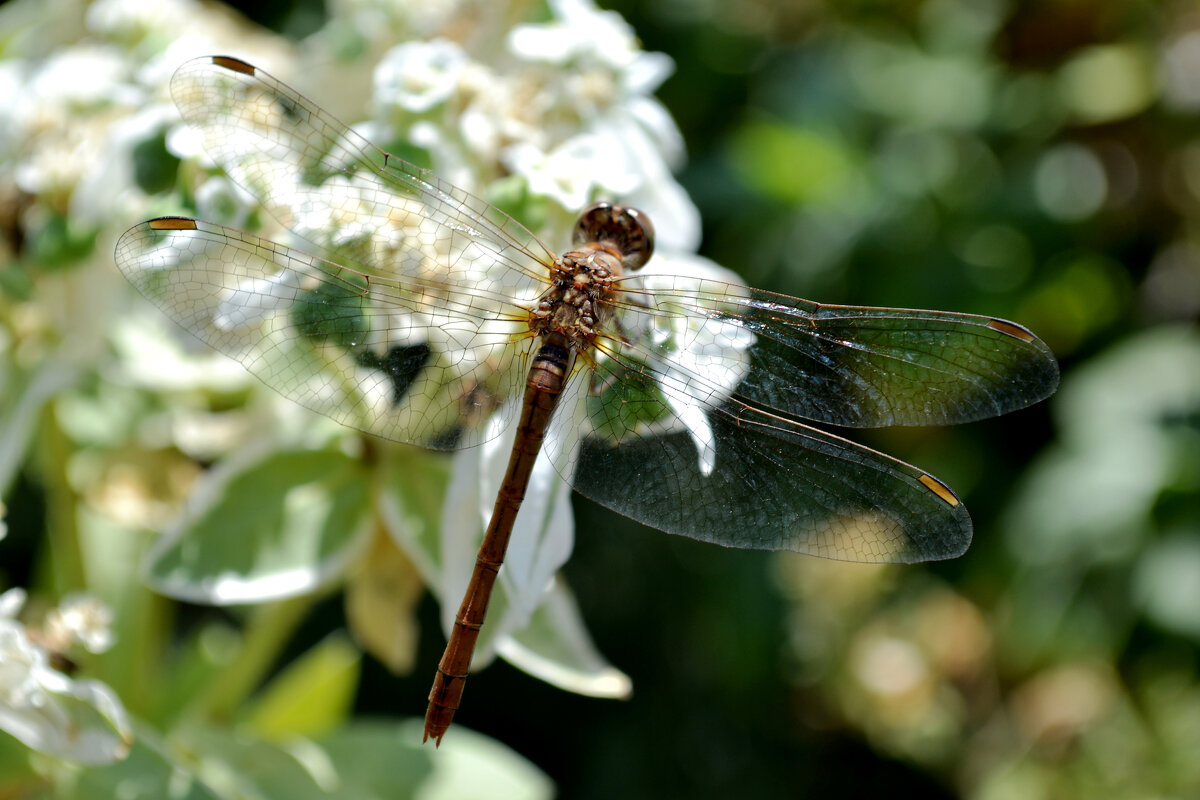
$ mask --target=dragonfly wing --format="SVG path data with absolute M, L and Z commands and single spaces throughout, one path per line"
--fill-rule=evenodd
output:
M 525 296 L 546 282 L 546 267 L 555 257 L 521 224 L 478 198 L 437 178 L 430 172 L 388 154 L 289 87 L 254 66 L 226 56 L 197 58 L 182 65 L 171 79 L 172 95 L 184 119 L 201 134 L 205 149 L 228 176 L 253 194 L 282 224 L 349 266 L 388 267 L 399 274 L 421 269 L 423 263 L 404 259 L 402 249 L 434 248 L 445 254 L 439 264 L 443 279 L 454 285 L 473 287 L 478 281 L 476 257 L 459 260 L 458 253 L 486 253 L 494 264 L 492 281 L 513 296 Z
M 913 562 L 954 557 L 965 551 L 971 539 L 971 519 L 954 493 L 937 479 L 901 461 L 808 426 L 731 400 L 707 408 L 691 401 L 697 387 L 670 389 L 647 377 L 637 365 L 609 361 L 596 371 L 611 382 L 581 392 L 574 422 L 566 413 L 552 421 L 549 454 L 564 475 L 573 475 L 574 489 L 595 501 L 647 525 L 695 539 L 738 548 L 791 551 L 843 560 L 870 562 Z
M 908 562 L 953 557 L 965 550 L 972 536 L 969 515 L 952 490 L 915 467 L 805 424 L 799 417 L 846 425 L 927 424 L 966 421 L 1022 407 L 1050 393 L 1057 381 L 1057 367 L 1044 344 L 1015 324 L 969 315 L 820 305 L 705 278 L 644 272 L 622 280 L 613 312 L 574 378 L 574 415 L 555 418 L 547 451 L 579 492 L 640 522 L 675 533 L 728 546 L 793 551 L 847 560 Z
M 1003 414 L 1030 405 L 1052 394 L 1058 384 L 1058 367 L 1048 347 L 1025 328 L 1000 319 L 950 312 L 826 305 L 736 285 L 681 276 L 649 274 L 626 282 L 620 325 L 626 349 L 644 351 L 638 358 L 663 361 L 680 352 L 703 352 L 709 368 L 738 371 L 736 395 L 741 401 L 812 421 L 855 427 L 956 424 Z M 629 331 L 652 332 L 630 337 Z M 671 330 L 671 337 L 652 333 Z
M 284 396 L 347 425 L 389 439 L 445 449 L 476 444 L 487 437 L 485 421 L 522 387 L 525 365 L 534 342 L 525 320 L 528 311 L 481 287 L 473 292 L 449 291 L 432 276 L 423 282 L 385 273 L 362 272 L 244 233 L 192 219 L 162 218 L 137 225 L 122 235 L 115 250 L 118 267 L 141 293 L 196 337 L 242 363 L 248 370 Z M 439 265 L 425 263 L 421 273 L 436 277 Z

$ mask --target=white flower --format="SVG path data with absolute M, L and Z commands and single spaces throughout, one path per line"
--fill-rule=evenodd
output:
M 105 764 L 124 758 L 128 753 L 132 735 L 126 714 L 112 690 L 98 681 L 73 680 L 49 667 L 49 653 L 31 639 L 25 627 L 14 618 L 25 600 L 24 590 L 12 589 L 0 596 L 0 728 L 33 749 L 57 757 L 89 764 Z
M 3 169 L 8 172 L 17 155 L 16 149 L 24 134 L 23 125 L 24 111 L 27 106 L 28 98 L 23 97 L 23 89 L 28 79 L 29 66 L 25 62 L 15 59 L 0 61 L 0 97 L 5 98 L 5 102 L 0 103 L 0 159 L 4 160 Z
M 515 142 L 530 143 L 540 148 L 546 147 L 551 138 L 546 121 L 546 113 L 549 106 L 548 93 L 543 90 L 540 76 L 535 73 L 516 76 L 507 76 L 480 69 L 471 69 L 464 78 L 465 92 L 471 99 L 458 118 L 458 135 L 469 149 L 485 162 L 494 161 L 503 147 Z M 577 124 L 571 130 L 578 131 Z
M 113 614 L 108 607 L 92 596 L 80 593 L 65 595 L 58 607 L 47 615 L 44 625 L 45 640 L 53 643 L 56 648 L 64 650 L 75 644 L 81 645 L 91 653 L 100 653 L 109 649 L 114 641 L 112 629 Z
M 465 52 L 454 42 L 444 39 L 437 39 L 427 42 L 410 42 L 392 48 L 377 65 L 374 74 L 374 98 L 376 102 L 399 107 L 414 113 L 423 113 L 443 103 L 450 98 L 458 86 L 459 78 L 469 62 Z
M 7 591 L 0 595 L 0 621 L 9 620 L 14 619 L 23 606 L 27 595 L 23 589 L 15 588 Z
M 108 124 L 102 141 L 97 144 L 98 153 L 80 176 L 71 197 L 70 211 L 72 218 L 82 223 L 99 225 L 111 218 L 124 207 L 131 196 L 144 197 L 141 192 L 130 192 L 134 185 L 135 149 L 159 133 L 176 116 L 172 110 L 161 104 L 151 104 L 136 113 Z
M 411 126 L 407 139 L 414 145 L 427 151 L 432 160 L 433 171 L 456 186 L 471 191 L 478 191 L 478 177 L 476 167 L 467 161 L 459 146 L 448 137 L 443 129 L 429 121 L 421 120 Z
M 252 211 L 256 204 L 247 193 L 223 175 L 213 175 L 195 190 L 195 201 L 198 218 L 239 229 L 245 228 Z
M 567 561 L 573 547 L 574 527 L 570 501 L 570 487 L 557 472 L 547 455 L 563 444 L 548 439 L 544 453 L 535 462 L 525 497 L 516 518 L 505 558 L 505 566 L 498 577 L 508 600 L 489 625 L 494 637 L 504 637 L 525 627 L 543 600 L 559 568 Z M 462 450 L 455 454 L 452 481 L 443 508 L 442 533 L 443 563 L 440 588 L 444 599 L 461 598 L 467 589 L 481 535 L 490 520 L 497 495 L 502 484 L 516 434 L 516 424 L 501 432 L 500 427 L 518 413 L 519 398 L 490 421 L 492 438 L 479 447 Z M 455 618 L 456 602 L 443 602 L 442 625 L 449 632 Z M 497 640 L 493 638 L 476 655 L 475 664 L 481 665 L 491 660 Z M 568 408 L 578 404 L 573 399 L 563 398 Z M 553 437 L 554 428 L 546 436 Z
M 72 48 L 57 51 L 40 66 L 29 87 L 29 91 L 39 102 L 51 107 L 60 106 L 76 109 L 132 99 L 126 81 L 131 69 L 124 55 L 116 48 L 103 45 L 78 45 Z
M 191 0 L 156 0 L 152 2 L 132 2 L 128 0 L 96 0 L 86 11 L 86 24 L 90 32 L 121 40 L 133 40 L 154 32 L 178 29 L 181 20 L 193 18 L 203 12 L 198 3 Z
M 11 589 L 0 596 L 0 706 L 17 706 L 40 705 L 45 701 L 38 677 L 40 670 L 48 669 L 48 657 L 45 650 L 33 644 L 29 639 L 23 626 L 14 619 L 26 599 L 22 589 Z
M 290 308 L 300 293 L 301 273 L 291 270 L 281 270 L 267 278 L 242 281 L 219 304 L 213 318 L 213 325 L 218 331 L 233 332 L 256 329 L 281 309 Z
M 615 12 L 597 10 L 590 0 L 555 0 L 550 5 L 557 18 L 555 22 L 515 26 L 509 34 L 509 50 L 521 60 L 546 66 L 544 81 L 555 85 L 546 89 L 559 97 L 559 102 L 570 105 L 584 121 L 595 122 L 615 109 L 625 113 L 624 105 L 634 99 L 657 108 L 651 115 L 642 108 L 632 108 L 632 113 L 656 131 L 665 125 L 668 130 L 660 138 L 674 137 L 672 148 L 681 147 L 682 140 L 666 112 L 649 97 L 673 71 L 673 62 L 667 54 L 643 52 L 630 26 Z M 673 163 L 677 153 L 663 151 Z
M 689 432 L 697 449 L 700 470 L 703 475 L 710 475 L 716 462 L 716 442 L 705 411 L 710 404 L 731 395 L 749 370 L 749 351 L 757 339 L 754 334 L 739 325 L 711 316 L 652 313 L 638 316 L 647 323 L 645 333 L 655 352 L 664 352 L 667 356 L 654 365 L 661 376 L 660 389 L 678 420 Z M 637 274 L 652 303 L 655 289 L 701 288 L 708 282 L 715 287 L 725 283 L 736 298 L 743 285 L 736 274 L 698 255 L 666 252 L 658 254 Z M 672 311 L 668 304 L 661 310 Z
M 135 105 L 142 94 L 126 84 L 129 68 L 117 51 L 97 44 L 59 51 L 35 68 L 17 69 L 23 75 L 16 93 L 3 99 L 8 109 L 4 122 L 19 157 L 14 173 L 17 184 L 25 193 L 38 194 L 70 191 L 81 178 L 103 165 L 103 150 L 111 120 L 104 117 L 108 108 Z M 11 81 L 14 73 L 8 72 L 5 82 Z
M 590 61 L 605 65 L 617 71 L 631 70 L 643 80 L 655 72 L 651 62 L 659 62 L 666 57 L 642 52 L 631 26 L 616 12 L 598 10 L 590 0 L 550 0 L 549 6 L 557 21 L 546 23 L 517 25 L 509 32 L 508 43 L 510 51 L 525 60 L 562 66 L 575 61 Z
M 701 235 L 701 223 L 699 211 L 683 187 L 671 177 L 664 167 L 658 178 L 644 178 L 637 189 L 621 198 L 625 203 L 635 207 L 646 213 L 655 225 L 656 235 L 656 245 L 660 250 L 681 253 L 694 252 L 699 246 Z
M 397 3 L 393 1 L 385 4 L 397 10 L 403 15 L 408 26 L 417 34 L 424 35 L 440 29 L 447 25 L 457 13 L 461 10 L 462 0 L 420 0 L 420 2 Z
M 122 378 L 132 385 L 164 392 L 207 390 L 222 392 L 245 391 L 254 380 L 238 362 L 206 348 L 191 337 L 180 336 L 175 326 L 154 308 L 142 308 L 136 313 L 122 316 L 115 324 L 110 336 L 119 358 Z
M 596 180 L 595 184 L 616 194 L 625 202 L 643 209 L 656 223 L 662 248 L 692 251 L 700 244 L 700 214 L 670 173 L 684 160 L 683 138 L 667 111 L 650 95 L 673 70 L 671 59 L 664 54 L 643 52 L 629 25 L 615 12 L 597 10 L 590 0 L 556 0 L 550 4 L 556 20 L 548 23 L 516 26 L 509 35 L 509 49 L 522 60 L 545 66 L 538 74 L 541 83 L 512 93 L 524 103 L 513 108 L 509 115 L 527 121 L 539 134 L 515 139 L 519 142 L 530 142 L 553 154 L 563 141 L 556 128 L 562 118 L 578 120 L 569 136 L 588 134 L 607 141 L 606 150 L 619 149 L 621 154 L 606 153 L 607 171 L 616 170 L 621 180 Z M 559 185 L 553 195 L 578 197 L 586 182 L 565 180 L 560 167 L 551 179 Z M 531 159 L 523 152 L 520 172 L 528 174 Z M 491 94 L 476 101 L 496 103 Z M 512 154 L 504 161 L 512 168 Z
M 552 198 L 568 210 L 581 210 L 591 199 L 596 188 L 620 195 L 633 191 L 640 183 L 639 176 L 630 169 L 620 147 L 612 139 L 588 134 L 581 134 L 569 139 L 547 154 L 530 144 L 517 144 L 505 149 L 501 155 L 502 160 L 511 171 L 526 178 L 533 193 Z
M 478 13 L 478 9 L 472 4 L 469 9 L 463 9 L 463 0 L 421 0 L 417 2 L 398 2 L 394 0 L 332 0 L 327 4 L 330 19 L 348 21 L 358 34 L 370 41 L 376 42 L 386 40 L 394 41 L 398 38 L 416 38 L 425 37 L 444 29 L 455 21 L 455 16 L 464 10 Z

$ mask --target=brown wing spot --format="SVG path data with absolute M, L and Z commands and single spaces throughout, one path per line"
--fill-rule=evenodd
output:
M 1028 342 L 1034 341 L 1036 337 L 1026 329 L 1013 323 L 1004 320 L 992 319 L 987 323 L 987 327 L 1021 340 Z
M 177 217 L 164 217 L 151 220 L 146 223 L 151 230 L 197 230 L 197 224 L 195 220 L 187 218 Z
M 212 62 L 214 65 L 228 69 L 232 71 L 243 73 L 249 75 L 255 75 L 256 69 L 253 65 L 236 58 L 225 56 L 212 56 Z
M 929 489 L 949 505 L 953 507 L 957 507 L 961 503 L 950 488 L 935 478 L 927 474 L 922 474 L 918 479 L 921 483 Z

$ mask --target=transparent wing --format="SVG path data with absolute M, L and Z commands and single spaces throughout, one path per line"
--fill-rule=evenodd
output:
M 493 206 L 380 149 L 283 83 L 249 64 L 229 57 L 211 56 L 192 60 L 179 67 L 171 81 L 171 93 L 185 120 L 201 134 L 205 148 L 223 171 L 257 198 L 281 223 L 348 267 L 376 269 L 386 265 L 397 278 L 414 275 L 425 263 L 407 255 L 433 248 L 443 253 L 437 261 L 447 286 L 473 286 L 478 259 L 469 256 L 461 269 L 457 253 L 489 253 L 492 271 L 502 274 L 514 297 L 546 279 L 546 268 L 555 258 L 527 229 Z
M 446 272 L 442 262 L 408 251 L 412 276 L 353 269 L 244 233 L 195 220 L 171 217 L 144 222 L 123 234 L 116 248 L 116 263 L 132 284 L 166 314 L 204 342 L 241 362 L 248 370 L 284 396 L 347 425 L 390 439 L 444 449 L 474 445 L 485 439 L 487 418 L 504 407 L 504 400 L 520 391 L 533 338 L 526 323 L 528 310 L 509 299 L 508 287 L 488 280 L 489 253 L 477 253 L 476 283 L 469 290 L 438 278 Z M 455 274 L 467 274 L 470 263 L 457 263 Z
M 1060 375 L 1050 349 L 1025 328 L 1005 320 L 951 312 L 827 305 L 722 282 L 670 275 L 645 275 L 626 280 L 613 335 L 626 341 L 613 344 L 635 359 L 652 364 L 664 363 L 682 351 L 684 359 L 703 360 L 705 370 L 737 372 L 736 395 L 744 402 L 814 421 L 850 427 L 957 424 L 1003 414 L 1038 402 L 1054 392 Z M 653 335 L 665 330 L 671 337 Z
M 943 424 L 977 419 L 1023 407 L 1049 395 L 1058 381 L 1057 366 L 1045 345 L 1023 328 L 1007 321 L 969 315 L 893 309 L 827 306 L 704 278 L 646 273 L 624 279 L 604 334 L 589 355 L 590 367 L 573 376 L 573 418 L 564 413 L 552 423 L 549 452 L 580 493 L 645 524 L 696 539 L 736 547 L 793 551 L 853 561 L 909 562 L 954 557 L 965 550 L 971 539 L 970 517 L 953 492 L 936 478 L 903 462 L 804 424 L 795 417 L 842 425 Z
M 574 475 L 574 489 L 595 501 L 647 525 L 698 540 L 739 548 L 791 551 L 843 560 L 873 562 L 913 562 L 954 557 L 965 551 L 972 537 L 968 512 L 949 488 L 933 477 L 901 461 L 808 426 L 732 400 L 720 400 L 720 389 L 701 380 L 653 374 L 618 355 L 602 360 L 594 373 L 577 373 L 573 379 L 575 414 L 563 413 L 552 420 L 547 452 L 564 475 Z M 698 403 L 696 395 L 710 391 L 714 404 Z
M 1047 348 L 1022 327 L 1001 320 L 936 312 L 825 306 L 726 283 L 645 272 L 624 278 L 594 346 L 581 355 L 561 411 L 553 418 L 546 452 L 581 493 L 651 526 L 728 546 L 785 549 L 853 560 L 912 561 L 958 555 L 970 540 L 970 518 L 951 490 L 921 470 L 805 425 L 794 417 L 844 425 L 941 424 L 976 419 L 1027 405 L 1051 393 L 1059 375 Z M 527 230 L 491 206 L 382 151 L 270 76 L 234 58 L 212 57 L 185 63 L 171 83 L 176 101 L 219 165 L 286 225 L 332 257 L 327 261 L 218 226 L 172 217 L 131 228 L 118 244 L 117 263 L 140 290 L 198 337 L 236 358 L 281 393 L 342 422 L 385 437 L 439 447 L 476 444 L 484 437 L 482 422 L 519 391 L 534 342 L 527 321 L 555 258 Z

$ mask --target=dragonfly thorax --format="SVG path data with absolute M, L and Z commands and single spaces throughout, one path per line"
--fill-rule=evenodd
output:
M 612 283 L 622 275 L 621 262 L 617 254 L 605 248 L 593 246 L 565 253 L 556 263 L 552 271 L 550 288 L 540 297 L 531 314 L 529 326 L 538 335 L 562 334 L 577 351 L 586 348 L 595 335 L 597 328 L 607 314 Z

